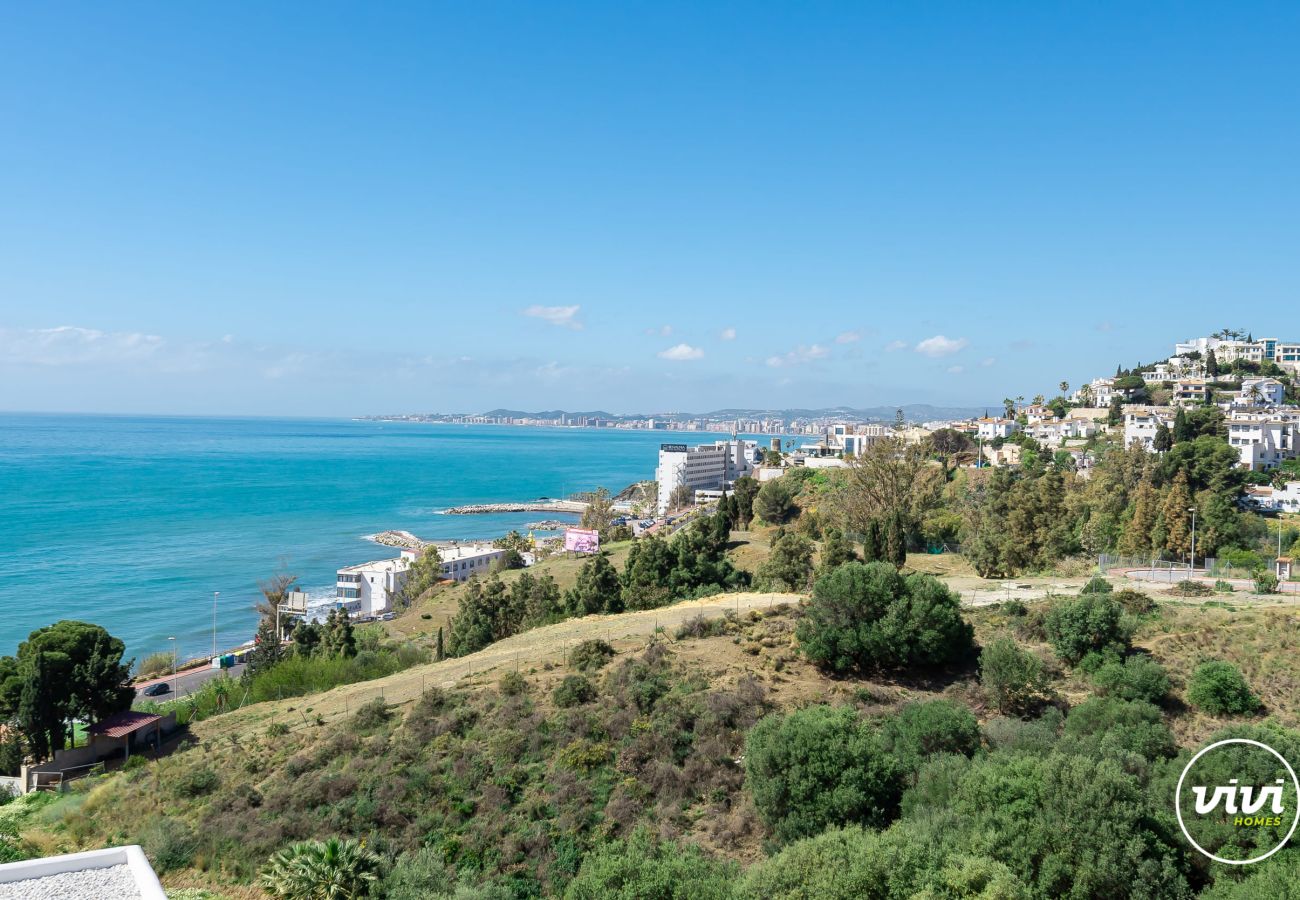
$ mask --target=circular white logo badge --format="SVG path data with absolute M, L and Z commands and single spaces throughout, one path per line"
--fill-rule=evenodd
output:
M 1229 738 L 1209 745 L 1195 754 L 1182 771 L 1175 791 L 1175 811 L 1180 829 L 1194 848 L 1210 859 L 1229 865 L 1246 865 L 1261 862 L 1274 854 L 1288 843 L 1300 823 L 1300 779 L 1288 761 L 1273 748 L 1261 742 L 1244 738 Z M 1192 810 L 1198 816 L 1216 816 L 1224 822 L 1230 817 L 1235 827 L 1280 827 L 1285 820 L 1290 819 L 1289 829 L 1281 840 L 1267 852 L 1249 859 L 1237 860 L 1219 856 L 1206 849 L 1192 836 L 1184 817 L 1183 787 L 1189 773 L 1199 760 L 1216 750 L 1222 752 L 1231 745 L 1246 745 L 1266 751 L 1280 762 L 1278 773 L 1284 768 L 1295 791 L 1288 802 L 1285 796 L 1285 778 L 1276 778 L 1269 784 L 1239 784 L 1239 778 L 1228 779 L 1228 784 L 1190 785 L 1193 798 Z

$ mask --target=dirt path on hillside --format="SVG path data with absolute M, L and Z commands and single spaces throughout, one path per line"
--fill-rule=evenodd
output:
M 210 740 L 246 731 L 259 723 L 281 722 L 294 729 L 311 727 L 318 717 L 328 720 L 354 712 L 361 704 L 381 696 L 388 704 L 404 704 L 415 700 L 428 688 L 450 688 L 467 678 L 496 669 L 518 668 L 524 671 L 550 664 L 562 665 L 573 646 L 586 639 L 604 639 L 619 649 L 642 643 L 658 628 L 665 628 L 670 637 L 677 626 L 698 616 L 715 619 L 729 611 L 742 612 L 801 602 L 802 595 L 790 593 L 737 593 L 720 595 L 652 610 L 610 615 L 594 615 L 533 629 L 495 643 L 481 651 L 462 657 L 418 666 L 384 678 L 337 687 L 325 693 L 251 705 L 195 724 L 192 731 L 201 740 Z

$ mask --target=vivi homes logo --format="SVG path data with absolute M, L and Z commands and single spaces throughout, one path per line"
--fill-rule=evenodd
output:
M 1263 742 L 1244 738 L 1228 738 L 1203 747 L 1184 767 L 1176 788 L 1175 809 L 1180 828 L 1194 848 L 1212 860 L 1231 865 L 1247 865 L 1265 860 L 1286 845 L 1300 824 L 1300 781 L 1290 763 L 1281 754 Z

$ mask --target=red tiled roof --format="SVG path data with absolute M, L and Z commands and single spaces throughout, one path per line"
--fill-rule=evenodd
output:
M 163 716 L 128 710 L 116 714 L 91 726 L 87 731 L 91 734 L 115 738 L 124 737 L 151 725 L 161 720 Z

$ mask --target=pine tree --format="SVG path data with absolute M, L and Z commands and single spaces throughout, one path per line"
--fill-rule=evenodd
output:
M 614 613 L 622 611 L 621 587 L 617 573 L 605 555 L 599 554 L 584 563 L 579 572 L 576 585 L 565 594 L 565 611 L 572 616 L 583 616 L 601 612 Z
M 1167 531 L 1164 547 L 1178 558 L 1186 557 L 1190 552 L 1190 518 L 1189 507 L 1193 504 L 1185 470 L 1179 470 L 1170 487 L 1162 507 L 1164 520 Z
M 1205 370 L 1207 377 L 1214 378 L 1218 376 L 1219 372 L 1219 368 L 1217 358 L 1213 349 L 1209 349 L 1207 353 L 1205 361 Z
M 263 618 L 260 623 L 255 636 L 255 644 L 253 650 L 249 653 L 247 670 L 250 675 L 255 675 L 272 667 L 282 659 L 282 650 L 274 621 L 268 618 Z
M 839 529 L 829 529 L 821 545 L 818 567 L 818 576 L 824 575 L 841 565 L 858 559 L 852 543 Z
M 1122 554 L 1134 556 L 1147 556 L 1152 548 L 1153 533 L 1156 529 L 1159 512 L 1159 495 L 1149 480 L 1144 479 L 1138 486 L 1135 495 L 1132 516 L 1124 528 L 1118 548 Z
M 436 646 L 436 661 L 441 661 L 446 658 L 444 639 L 444 630 L 443 626 L 439 626 L 437 633 Z

